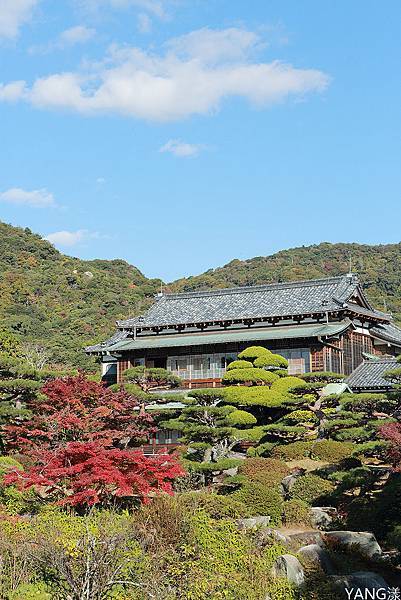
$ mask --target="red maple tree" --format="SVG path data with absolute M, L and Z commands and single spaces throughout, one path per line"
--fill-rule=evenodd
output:
M 133 501 L 145 501 L 153 494 L 161 491 L 172 493 L 172 480 L 185 473 L 175 457 L 166 454 L 154 457 L 145 456 L 137 446 L 157 430 L 150 415 L 140 410 L 140 401 L 123 391 L 114 392 L 100 384 L 89 381 L 82 375 L 52 381 L 43 386 L 41 397 L 33 400 L 29 407 L 33 415 L 31 419 L 5 428 L 5 437 L 10 447 L 29 456 L 34 465 L 25 471 L 13 470 L 3 480 L 8 484 L 16 483 L 21 489 L 35 487 L 44 496 L 59 503 L 82 507 L 95 504 L 126 504 Z
M 387 440 L 390 444 L 388 449 L 387 454 L 393 465 L 395 471 L 400 472 L 401 470 L 401 423 L 391 423 L 385 425 L 380 428 L 380 432 L 383 438 Z

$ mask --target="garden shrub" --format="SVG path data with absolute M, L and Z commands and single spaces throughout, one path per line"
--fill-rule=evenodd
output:
M 327 498 L 333 491 L 335 486 L 331 482 L 313 474 L 307 474 L 297 478 L 291 489 L 291 497 L 305 502 L 311 505 L 318 505 L 325 502 Z
M 250 413 L 246 411 L 237 409 L 238 410 L 234 410 L 227 415 L 227 420 L 230 425 L 238 427 L 244 426 L 243 427 L 254 425 L 257 423 L 257 419 Z
M 351 456 L 355 448 L 355 444 L 348 442 L 341 442 L 333 440 L 320 440 L 315 442 L 314 442 L 311 448 L 311 457 L 326 462 L 337 462 L 342 460 Z
M 226 403 L 241 406 L 261 406 L 269 408 L 278 407 L 282 407 L 285 398 L 281 393 L 272 390 L 269 386 L 264 385 L 262 386 L 254 386 L 250 387 L 242 386 L 238 386 L 228 387 L 223 390 L 223 398 Z M 271 373 L 266 371 L 268 376 L 274 375 Z
M 285 461 L 289 461 L 301 459 L 305 458 L 310 456 L 312 445 L 313 447 L 313 442 L 300 441 L 296 441 L 288 444 L 278 445 L 273 448 L 271 454 L 273 457 L 281 459 Z
M 259 357 L 254 360 L 254 366 L 258 368 L 273 369 L 288 369 L 288 362 L 285 358 L 278 354 L 269 353 Z
M 271 442 L 263 442 L 256 447 L 252 447 L 248 448 L 247 452 L 247 456 L 250 457 L 266 457 L 270 456 L 273 449 L 276 445 L 275 443 Z
M 285 525 L 300 524 L 310 525 L 310 511 L 308 505 L 303 501 L 295 498 L 284 502 L 283 509 L 283 522 Z
M 287 393 L 290 389 L 299 385 L 304 385 L 305 382 L 302 379 L 295 376 L 287 376 L 289 377 L 278 378 L 272 385 L 272 389 L 281 393 Z
M 253 366 L 252 362 L 245 360 L 235 360 L 230 363 L 227 367 L 227 371 L 229 371 L 235 369 L 239 369 L 244 368 L 248 369 L 249 368 L 253 368 Z
M 248 458 L 239 466 L 239 473 L 245 475 L 249 481 L 262 483 L 268 486 L 280 484 L 283 478 L 289 474 L 290 470 L 284 462 L 273 458 Z
M 258 516 L 262 515 L 271 517 L 271 524 L 275 526 L 279 525 L 281 521 L 282 508 L 283 504 L 283 500 L 279 491 L 273 488 L 268 488 L 264 484 L 256 482 L 249 482 L 233 493 L 232 496 L 237 500 L 244 503 L 248 508 L 252 516 Z
M 242 360 L 243 359 L 248 360 L 253 362 L 253 361 L 262 356 L 266 356 L 268 354 L 272 354 L 271 351 L 261 346 L 249 346 L 238 354 L 238 358 Z
M 178 505 L 193 515 L 198 511 L 203 510 L 213 519 L 231 518 L 236 519 L 246 517 L 250 515 L 250 511 L 244 503 L 234 498 L 230 495 L 225 496 L 209 492 L 202 491 L 200 492 L 190 492 L 182 494 L 177 497 Z
M 241 368 L 227 371 L 223 376 L 222 380 L 226 385 L 240 383 L 264 384 L 267 385 L 271 384 L 279 378 L 272 372 L 257 368 Z

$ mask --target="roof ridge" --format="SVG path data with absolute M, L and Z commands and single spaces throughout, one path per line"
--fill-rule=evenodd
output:
M 312 287 L 317 284 L 328 284 L 334 282 L 343 280 L 348 277 L 351 281 L 351 278 L 349 274 L 340 275 L 326 278 L 321 278 L 305 280 L 299 280 L 284 282 L 277 282 L 266 284 L 233 287 L 227 288 L 208 289 L 204 290 L 170 293 L 164 293 L 163 296 L 159 296 L 158 299 L 173 299 L 189 297 L 200 297 L 206 295 L 222 295 L 248 292 L 261 291 L 268 289 L 282 289 L 300 286 L 301 287 Z M 352 280 L 354 281 L 356 276 L 352 274 Z

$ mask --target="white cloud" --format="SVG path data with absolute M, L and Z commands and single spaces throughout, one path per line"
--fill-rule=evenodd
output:
M 0 0 L 0 38 L 2 37 L 11 39 L 17 37 L 21 26 L 30 20 L 33 8 L 37 5 L 40 0 Z
M 103 177 L 99 177 L 96 179 L 96 183 L 100 185 L 102 185 L 106 183 L 106 179 Z
M 88 41 L 94 36 L 96 32 L 94 29 L 85 26 L 79 25 L 68 29 L 62 32 L 59 37 L 59 44 L 64 47 L 65 46 L 70 46 L 81 43 L 84 43 Z
M 12 188 L 0 193 L 0 201 L 18 205 L 24 205 L 36 208 L 47 208 L 56 206 L 56 203 L 53 194 L 44 189 L 29 191 L 19 188 Z
M 140 13 L 137 18 L 138 28 L 141 33 L 148 33 L 151 31 L 152 27 L 152 23 L 151 19 L 148 14 L 144 13 Z
M 4 85 L 0 84 L 0 101 L 7 102 L 14 102 L 18 100 L 23 97 L 25 91 L 26 83 L 23 81 L 17 81 Z
M 166 5 L 172 1 L 170 0 L 76 0 L 77 4 L 89 12 L 98 11 L 108 6 L 115 9 L 122 9 L 137 8 L 148 12 L 157 17 L 162 18 L 166 17 Z
M 51 233 L 44 238 L 54 245 L 66 247 L 71 247 L 86 241 L 90 239 L 99 238 L 99 234 L 96 232 L 91 232 L 87 230 L 83 229 L 82 230 L 72 231 L 60 231 Z
M 275 61 L 268 63 L 255 61 L 253 55 L 261 41 L 254 34 L 245 30 L 231 29 L 218 32 L 204 29 L 172 40 L 168 45 L 166 53 L 157 55 L 134 47 L 111 47 L 103 62 L 85 66 L 87 70 L 57 73 L 36 80 L 30 88 L 18 81 L 20 98 L 39 108 L 68 109 L 88 115 L 114 113 L 154 121 L 176 121 L 196 114 L 201 115 L 209 114 L 219 109 L 223 101 L 231 97 L 242 97 L 255 106 L 266 107 L 292 96 L 299 97 L 312 92 L 322 92 L 328 85 L 330 80 L 327 75 L 317 69 L 300 69 L 286 63 Z M 18 95 L 14 89 L 14 101 Z
M 199 154 L 199 152 L 203 149 L 202 145 L 191 144 L 178 140 L 171 139 L 164 145 L 158 151 L 163 153 L 168 152 L 178 157 L 193 157 Z

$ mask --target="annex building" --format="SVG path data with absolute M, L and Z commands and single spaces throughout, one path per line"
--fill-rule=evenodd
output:
M 166 368 L 183 379 L 186 387 L 212 387 L 219 386 L 226 367 L 247 346 L 260 345 L 284 356 L 289 362 L 289 373 L 296 374 L 312 371 L 334 371 L 349 375 L 370 356 L 395 356 L 401 353 L 401 330 L 393 321 L 391 315 L 375 309 L 368 300 L 356 275 L 350 273 L 342 276 L 311 280 L 173 294 L 158 294 L 153 305 L 143 315 L 118 322 L 115 335 L 102 343 L 86 348 L 87 353 L 101 356 L 104 379 L 110 382 L 120 382 L 123 371 L 132 366 L 142 365 Z

